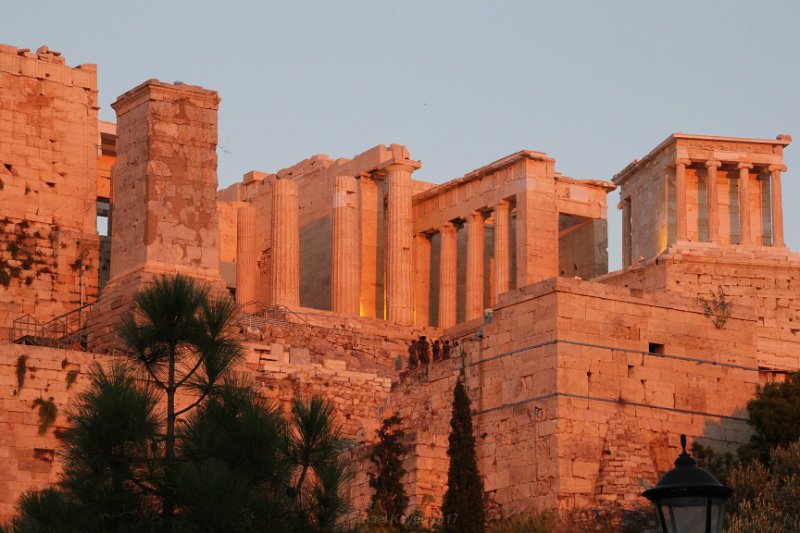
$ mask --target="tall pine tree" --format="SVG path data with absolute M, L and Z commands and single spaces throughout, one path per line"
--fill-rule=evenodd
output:
M 376 472 L 369 474 L 369 486 L 375 490 L 372 499 L 372 513 L 385 513 L 388 523 L 393 526 L 393 530 L 399 530 L 408 505 L 408 499 L 402 483 L 402 478 L 406 472 L 402 465 L 402 457 L 408 450 L 402 441 L 404 437 L 403 431 L 398 428 L 402 419 L 396 414 L 384 420 L 380 429 L 376 432 L 379 439 L 372 452 L 370 459 L 375 466 Z
M 454 387 L 454 395 L 448 453 L 450 460 L 448 472 L 448 486 L 442 508 L 447 533 L 485 533 L 485 516 L 483 504 L 483 485 L 478 471 L 472 421 L 469 401 L 464 384 L 463 374 Z

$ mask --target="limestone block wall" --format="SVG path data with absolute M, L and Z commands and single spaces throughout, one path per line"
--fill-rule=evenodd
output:
M 114 169 L 114 221 L 125 226 L 125 231 L 115 231 L 113 237 L 112 278 L 147 264 L 172 270 L 177 266 L 217 278 L 219 269 L 218 215 L 215 196 L 217 180 L 216 171 L 217 113 L 219 98 L 216 92 L 188 85 L 174 85 L 150 80 L 120 96 L 114 106 L 118 116 L 117 158 Z
M 287 323 L 269 323 L 263 329 L 247 332 L 247 338 L 257 341 L 282 344 L 286 350 L 297 350 L 296 356 L 321 365 L 327 358 L 342 361 L 351 369 L 366 372 L 372 372 L 385 377 L 397 377 L 396 363 L 399 357 L 405 367 L 408 355 L 408 347 L 411 340 L 423 335 L 431 339 L 443 337 L 441 331 L 434 328 L 409 327 L 397 325 L 380 319 L 354 318 L 344 317 L 335 313 L 305 308 L 295 308 L 286 315 Z
M 121 313 L 130 308 L 134 294 L 156 275 L 180 273 L 208 283 L 216 295 L 228 293 L 220 274 L 219 228 L 216 195 L 217 177 L 216 173 L 217 113 L 219 98 L 216 92 L 184 84 L 170 84 L 149 80 L 118 97 L 113 106 L 118 114 L 116 152 L 112 184 L 113 189 L 110 279 L 90 317 L 89 334 L 92 350 L 108 349 L 116 343 L 115 327 Z
M 696 300 L 676 294 L 647 294 L 642 291 L 559 277 L 505 294 L 477 335 L 471 333 L 460 340 L 465 359 L 457 358 L 403 375 L 389 397 L 388 410 L 397 412 L 404 418 L 414 459 L 407 460 L 407 487 L 413 503 L 429 516 L 437 516 L 446 486 L 446 446 L 453 386 L 463 363 L 467 388 L 472 399 L 478 458 L 488 500 L 495 514 L 510 515 L 529 510 L 558 509 L 568 513 L 589 508 L 617 509 L 637 502 L 637 495 L 671 466 L 678 453 L 678 438 L 681 433 L 722 448 L 749 440 L 745 407 L 760 379 L 755 347 L 756 312 L 748 306 L 735 305 L 723 330 L 713 327 Z
M 89 382 L 88 373 L 94 363 L 109 365 L 112 357 L 93 353 L 0 343 L 0 473 L 0 522 L 12 517 L 19 497 L 26 490 L 40 489 L 57 482 L 62 465 L 57 434 L 69 425 L 64 415 L 70 403 Z M 355 370 L 371 366 L 354 364 L 362 352 L 352 350 L 352 343 L 335 344 L 336 337 L 325 338 L 317 331 L 307 331 L 295 336 L 272 336 L 269 341 L 251 340 L 246 342 L 244 359 L 234 372 L 247 376 L 258 388 L 262 396 L 289 414 L 293 399 L 320 395 L 333 402 L 345 437 L 360 445 L 374 442 L 375 432 L 384 416 L 385 408 L 391 385 L 388 369 L 373 364 L 373 369 Z M 59 412 L 54 424 L 40 434 L 40 419 L 32 403 L 39 398 L 53 401 Z M 18 359 L 22 356 L 25 370 L 24 382 L 20 388 L 17 376 Z M 310 339 L 326 338 L 326 344 L 310 345 Z M 347 347 L 350 351 L 349 357 L 341 357 Z M 187 400 L 179 398 L 179 405 Z
M 683 433 L 719 447 L 748 441 L 750 432 L 746 419 L 746 405 L 760 379 L 755 350 L 755 315 L 751 308 L 735 305 L 724 328 L 717 329 L 706 319 L 698 302 L 671 294 L 632 296 L 629 291 L 571 280 L 558 286 L 558 420 L 557 427 L 559 484 L 558 505 L 560 509 L 630 505 L 647 483 L 652 484 L 669 468 L 679 452 L 679 435 Z
M 641 164 L 638 170 L 639 178 L 626 183 L 621 193 L 622 216 L 630 221 L 623 220 L 623 232 L 630 232 L 623 235 L 623 254 L 623 267 L 638 261 L 640 257 L 648 259 L 663 251 L 671 240 L 670 235 L 674 236 L 674 209 L 669 208 L 670 201 L 674 207 L 674 197 L 671 201 L 668 196 L 670 190 L 674 192 L 674 187 L 669 190 L 667 184 L 670 174 L 666 166 L 674 156 L 665 151 Z
M 0 473 L 0 523 L 15 514 L 14 508 L 20 495 L 27 490 L 40 489 L 57 482 L 61 469 L 60 442 L 55 435 L 68 426 L 65 414 L 70 403 L 88 382 L 88 372 L 95 362 L 108 362 L 107 358 L 91 353 L 20 345 L 0 342 Z M 38 410 L 32 403 L 39 398 L 52 401 L 57 409 L 57 417 L 53 424 L 41 431 Z M 25 369 L 23 385 L 19 384 L 17 370 L 20 358 L 24 358 L 21 364 Z
M 800 255 L 783 248 L 765 247 L 745 249 L 736 246 L 699 243 L 687 244 L 672 247 L 655 262 L 647 262 L 635 268 L 610 274 L 602 279 L 604 283 L 623 286 L 636 290 L 649 290 L 666 291 L 682 295 L 687 299 L 696 301 L 700 296 L 712 303 L 722 288 L 726 301 L 750 307 L 755 317 L 755 349 L 758 356 L 758 367 L 792 372 L 800 368 L 798 326 L 800 302 L 796 296 L 796 290 L 800 277 Z M 711 320 L 704 317 L 707 324 Z
M 0 206 L 2 229 L 0 233 L 0 338 L 7 338 L 13 319 L 28 313 L 43 322 L 96 298 L 98 282 L 98 239 L 95 227 L 95 201 L 97 194 L 98 139 L 96 65 L 67 66 L 61 54 L 42 47 L 35 52 L 0 44 Z

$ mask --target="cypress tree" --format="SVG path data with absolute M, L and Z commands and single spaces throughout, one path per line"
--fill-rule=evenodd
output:
M 463 381 L 463 374 L 455 385 L 448 453 L 450 460 L 448 472 L 448 486 L 442 508 L 444 523 L 448 533 L 485 533 L 485 517 L 483 503 L 483 485 L 478 471 L 470 404 Z
M 380 512 L 385 513 L 389 524 L 399 527 L 408 505 L 408 499 L 402 483 L 402 478 L 405 473 L 402 463 L 402 457 L 407 451 L 407 447 L 401 442 L 405 434 L 398 428 L 402 419 L 396 414 L 384 420 L 381 427 L 377 432 L 379 441 L 375 446 L 370 457 L 371 462 L 375 465 L 376 473 L 369 473 L 369 485 L 375 491 L 372 497 L 372 509 L 375 513 Z

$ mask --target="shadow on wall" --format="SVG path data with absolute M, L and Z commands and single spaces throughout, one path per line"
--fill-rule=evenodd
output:
M 300 251 L 300 306 L 323 310 L 331 310 L 331 274 L 332 254 L 332 219 L 329 214 L 322 218 L 308 223 L 302 226 L 299 233 Z

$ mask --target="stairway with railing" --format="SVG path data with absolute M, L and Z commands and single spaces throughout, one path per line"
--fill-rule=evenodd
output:
M 273 306 L 267 306 L 260 302 L 256 301 L 251 301 L 244 304 L 240 305 L 240 312 L 238 321 L 238 325 L 245 330 L 263 330 L 267 325 L 284 326 L 294 323 L 296 324 L 309 325 L 308 321 L 300 314 L 284 306 L 279 305 Z
M 45 322 L 40 321 L 28 313 L 12 321 L 11 338 L 13 343 L 30 345 L 83 350 L 87 350 L 86 319 L 93 304 L 86 304 Z

